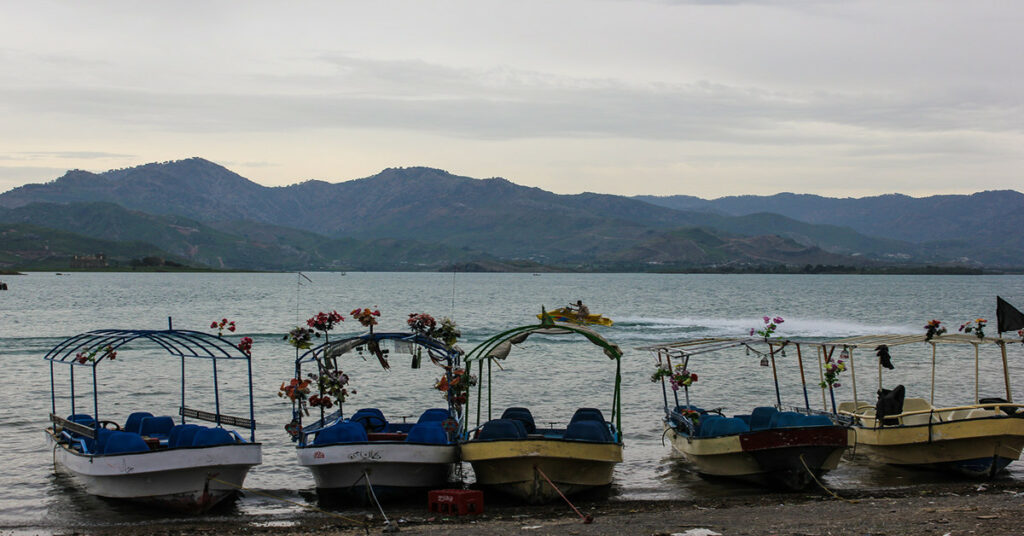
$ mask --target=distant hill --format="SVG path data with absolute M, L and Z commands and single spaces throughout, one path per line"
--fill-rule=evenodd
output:
M 816 195 L 785 193 L 768 196 L 734 196 L 708 200 L 687 196 L 637 196 L 633 199 L 677 210 L 710 212 L 733 216 L 742 216 L 760 213 L 774 213 L 803 222 L 846 227 L 862 234 L 919 244 L 933 244 L 925 249 L 934 249 L 951 240 L 960 240 L 975 246 L 1003 248 L 1024 248 L 1024 198 L 1024 193 L 1011 190 L 981 192 L 969 195 L 939 195 L 921 198 L 915 198 L 900 194 L 892 194 L 861 198 L 828 198 Z
M 61 269 L 76 268 L 99 269 L 111 266 L 128 266 L 135 262 L 141 265 L 144 258 L 159 259 L 160 266 L 168 261 L 177 266 L 187 266 L 192 265 L 186 260 L 170 254 L 148 243 L 135 241 L 128 242 L 94 239 L 75 233 L 31 225 L 0 223 L 0 267 L 20 269 L 47 269 L 54 267 Z
M 204 159 L 193 158 L 93 174 L 78 169 L 46 184 L 28 185 L 0 194 L 0 222 L 14 211 L 22 221 L 58 226 L 108 239 L 145 239 L 167 250 L 213 266 L 246 266 L 280 270 L 292 266 L 394 266 L 438 266 L 463 263 L 478 266 L 545 266 L 587 270 L 608 266 L 649 266 L 653 262 L 700 266 L 719 263 L 798 263 L 801 256 L 850 265 L 864 265 L 872 262 L 958 264 L 973 266 L 1024 266 L 1024 248 L 1001 248 L 990 240 L 989 229 L 959 228 L 1000 219 L 993 211 L 1011 211 L 1001 217 L 1014 222 L 1013 200 L 1024 195 L 1013 192 L 952 196 L 938 204 L 901 196 L 886 196 L 877 204 L 857 205 L 856 201 L 784 194 L 763 198 L 748 196 L 709 201 L 687 196 L 631 198 L 599 194 L 559 195 L 536 188 L 522 187 L 502 178 L 474 179 L 424 167 L 387 169 L 371 177 L 336 183 L 309 181 L 285 187 L 264 187 Z M 115 203 L 132 211 L 139 227 L 112 220 L 114 212 L 93 222 L 75 209 L 66 214 L 31 203 L 68 204 L 86 202 Z M 690 247 L 679 241 L 680 230 L 698 228 L 729 243 L 707 249 L 703 257 L 682 254 Z M 864 219 L 886 220 L 891 226 L 916 228 L 923 221 L 945 229 L 962 229 L 960 234 L 897 232 L 885 225 L 865 225 Z M 828 218 L 828 209 L 809 210 L 814 205 L 842 208 L 843 217 Z M 660 243 L 681 256 L 670 261 L 653 246 Z M 1002 239 L 1010 245 L 1024 239 L 1015 236 Z M 769 244 L 782 248 L 777 255 L 768 253 Z M 110 237 L 112 226 L 125 232 Z M 29 218 L 24 211 L 48 215 Z M 358 259 L 347 255 L 360 250 Z
M 350 239 L 332 239 L 310 232 L 253 222 L 218 222 L 209 225 L 178 216 L 168 215 L 158 216 L 126 209 L 112 202 L 65 204 L 37 203 L 13 209 L 0 209 L 0 222 L 29 224 L 42 231 L 43 226 L 75 234 L 82 239 L 76 251 L 83 253 L 135 251 L 141 242 L 155 252 L 187 262 L 222 269 L 288 270 L 297 269 L 381 270 L 402 268 L 410 270 L 437 269 L 454 263 L 495 260 L 483 253 L 425 244 L 414 241 L 382 240 L 367 242 Z M 0 254 L 8 250 L 12 243 L 0 242 Z M 136 256 L 150 253 L 138 252 Z

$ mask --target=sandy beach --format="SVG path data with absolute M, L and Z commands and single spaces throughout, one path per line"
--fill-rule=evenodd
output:
M 581 511 L 594 519 L 588 524 L 563 503 L 532 507 L 485 503 L 484 514 L 459 517 L 441 517 L 410 505 L 388 511 L 388 516 L 398 533 L 430 535 L 512 535 L 643 535 L 708 534 L 708 530 L 724 535 L 790 535 L 795 536 L 840 535 L 1017 535 L 1024 532 L 1024 483 L 1009 481 L 985 482 L 963 482 L 890 490 L 839 492 L 840 499 L 824 493 L 767 493 L 760 495 L 679 501 L 602 501 L 577 503 Z M 155 521 L 150 523 L 118 524 L 40 531 L 55 534 L 88 534 L 122 536 L 141 534 L 190 536 L 203 534 L 256 535 L 338 535 L 383 534 L 391 532 L 379 514 L 366 513 L 359 515 L 316 512 L 296 517 L 240 516 Z M 17 534 L 34 533 L 30 526 L 16 530 Z

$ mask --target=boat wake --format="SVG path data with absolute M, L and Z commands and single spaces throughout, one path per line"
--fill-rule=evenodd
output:
M 633 341 L 658 341 L 682 338 L 717 337 L 734 337 L 748 335 L 751 328 L 760 328 L 763 324 L 761 317 L 739 318 L 705 317 L 680 317 L 676 318 L 633 316 L 615 318 L 616 323 L 612 329 L 617 332 L 611 336 L 617 340 L 627 339 Z M 821 318 L 800 318 L 787 318 L 776 332 L 778 337 L 809 338 L 822 337 L 835 338 L 875 333 L 912 334 L 920 331 L 917 326 L 906 324 L 877 324 L 863 323 L 846 320 Z

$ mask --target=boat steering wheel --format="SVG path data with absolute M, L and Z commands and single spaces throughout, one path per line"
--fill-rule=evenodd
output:
M 118 431 L 122 430 L 120 424 L 114 421 L 106 420 L 101 420 L 96 423 L 102 428 L 110 430 Z
M 387 427 L 387 421 L 376 415 L 361 415 L 358 421 L 363 425 L 367 432 L 374 433 L 382 432 Z

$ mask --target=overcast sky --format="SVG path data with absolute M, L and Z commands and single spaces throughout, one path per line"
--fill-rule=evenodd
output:
M 199 155 L 268 187 L 316 179 L 337 182 L 372 175 L 387 167 L 428 166 L 475 178 L 498 177 L 560 193 L 685 194 L 708 198 L 789 191 L 851 198 L 900 191 L 914 196 L 1021 188 L 1024 150 L 1024 1 L 765 0 L 731 1 L 522 0 L 229 2 L 61 2 L 0 2 L 0 192 L 25 183 L 50 181 L 72 168 L 98 171 Z

